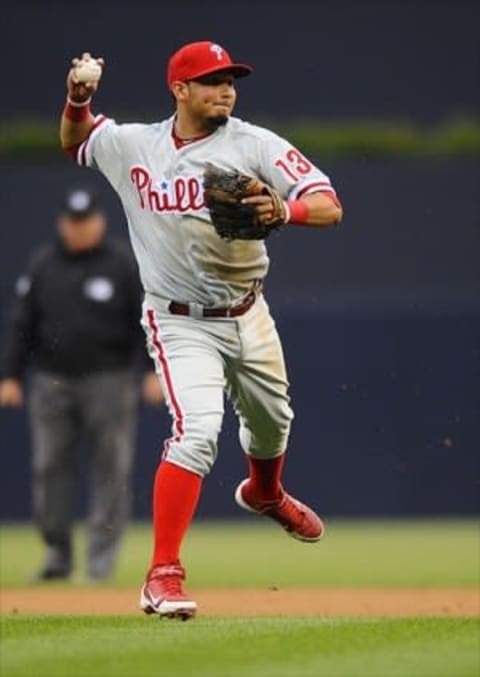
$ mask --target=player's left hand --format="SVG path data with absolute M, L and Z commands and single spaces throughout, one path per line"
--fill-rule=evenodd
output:
M 237 170 L 226 170 L 207 162 L 204 174 L 204 195 L 205 203 L 210 213 L 211 221 L 219 236 L 229 241 L 238 239 L 243 240 L 264 239 L 273 231 L 286 223 L 288 209 L 280 194 L 273 188 L 258 178 L 245 174 Z
M 262 195 L 253 196 L 242 199 L 242 204 L 250 205 L 255 208 L 258 218 L 259 223 L 266 225 L 280 219 L 284 221 L 286 216 L 284 208 L 282 210 L 283 202 L 279 196 L 275 201 L 272 194 Z

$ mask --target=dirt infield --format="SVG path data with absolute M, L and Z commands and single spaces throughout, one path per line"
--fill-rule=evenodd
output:
M 201 616 L 376 616 L 480 616 L 480 589 L 468 589 L 430 588 L 426 589 L 316 589 L 261 590 L 257 589 L 206 589 L 189 591 L 198 604 Z M 32 588 L 8 589 L 0 592 L 0 609 L 3 614 L 24 614 L 121 615 L 138 613 L 138 590 L 95 587 L 69 588 Z

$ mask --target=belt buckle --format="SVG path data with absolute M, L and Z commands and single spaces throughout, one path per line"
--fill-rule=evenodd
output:
M 195 319 L 203 319 L 204 315 L 204 308 L 205 307 L 200 304 L 194 302 L 190 302 L 186 305 L 188 305 L 189 312 L 188 314 Z

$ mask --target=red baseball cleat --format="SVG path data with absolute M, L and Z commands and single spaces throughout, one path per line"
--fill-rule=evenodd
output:
M 290 536 L 305 542 L 315 542 L 321 539 L 325 532 L 325 525 L 318 515 L 311 509 L 284 491 L 279 499 L 272 501 L 257 501 L 250 488 L 250 481 L 246 478 L 238 486 L 235 493 L 235 499 L 238 505 L 248 511 L 268 516 L 281 525 Z
M 146 614 L 157 614 L 163 617 L 187 620 L 195 615 L 197 608 L 196 602 L 190 599 L 183 590 L 182 583 L 185 579 L 185 571 L 178 561 L 170 564 L 154 566 L 147 574 L 146 579 L 141 591 L 140 600 L 140 606 Z

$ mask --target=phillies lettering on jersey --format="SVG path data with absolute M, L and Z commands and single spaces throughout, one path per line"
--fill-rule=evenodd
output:
M 205 207 L 202 184 L 201 180 L 194 176 L 187 177 L 177 176 L 171 181 L 164 178 L 156 179 L 152 177 L 147 169 L 136 165 L 130 172 L 131 179 L 137 190 L 141 208 L 156 212 L 168 212 L 173 213 L 178 212 L 197 211 Z
M 212 226 L 204 203 L 202 182 L 205 163 L 210 162 L 226 170 L 234 169 L 258 177 L 276 189 L 284 199 L 293 200 L 312 192 L 325 191 L 335 195 L 329 178 L 284 139 L 268 130 L 232 117 L 214 133 L 177 148 L 173 136 L 174 117 L 155 124 L 117 124 L 111 119 L 98 115 L 93 130 L 77 151 L 77 163 L 100 169 L 120 196 L 128 221 L 132 245 L 138 261 L 141 278 L 146 291 L 163 298 L 181 301 L 189 300 L 207 306 L 227 306 L 241 298 L 268 273 L 269 262 L 265 242 L 261 240 L 227 242 L 219 237 Z

